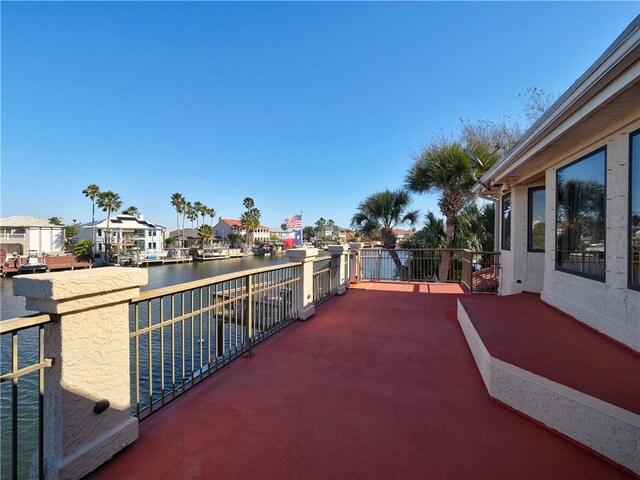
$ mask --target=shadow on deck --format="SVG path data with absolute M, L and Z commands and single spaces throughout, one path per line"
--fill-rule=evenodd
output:
M 550 478 L 628 478 L 625 473 L 584 450 L 491 400 L 455 316 L 457 299 L 465 296 L 457 285 L 382 283 L 362 283 L 319 307 L 307 322 L 297 322 L 254 349 L 253 357 L 240 359 L 140 424 L 140 438 L 92 475 L 92 479 L 205 478 L 244 479 L 357 478 L 414 479 L 437 478 L 465 479 Z

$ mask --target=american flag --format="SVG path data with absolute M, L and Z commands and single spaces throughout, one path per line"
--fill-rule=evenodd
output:
M 286 223 L 288 229 L 297 229 L 302 228 L 302 215 L 295 215 L 285 219 L 285 223 Z

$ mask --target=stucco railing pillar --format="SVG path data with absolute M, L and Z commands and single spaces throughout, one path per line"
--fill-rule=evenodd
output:
M 328 250 L 332 257 L 332 266 L 336 266 L 338 267 L 331 270 L 331 285 L 336 285 L 336 293 L 341 296 L 346 290 L 349 282 L 348 271 L 348 260 L 349 256 L 347 247 L 343 245 L 330 245 Z
M 287 250 L 287 256 L 291 262 L 301 262 L 302 264 L 299 292 L 298 305 L 300 306 L 298 312 L 298 318 L 302 320 L 306 320 L 315 313 L 315 307 L 313 303 L 313 261 L 317 256 L 318 252 L 318 248 L 300 248 L 298 249 L 291 249 Z
M 45 475 L 47 479 L 78 479 L 91 472 L 138 437 L 138 421 L 130 415 L 131 392 L 130 381 L 129 301 L 139 295 L 139 287 L 147 283 L 147 269 L 105 267 L 95 269 L 16 277 L 13 282 L 15 295 L 26 297 L 26 309 L 52 314 L 52 322 L 45 326 L 45 356 L 54 360 L 54 365 L 45 372 L 44 419 L 44 443 Z M 107 409 L 98 414 L 97 402 L 106 400 L 110 403 Z
M 359 273 L 360 264 L 360 260 L 361 250 L 364 244 L 360 242 L 352 242 L 349 244 L 350 258 L 350 269 L 349 267 L 350 275 L 350 283 L 358 283 L 360 272 Z

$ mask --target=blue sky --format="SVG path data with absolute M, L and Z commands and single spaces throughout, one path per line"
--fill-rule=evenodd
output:
M 496 119 L 501 115 L 524 118 L 518 94 L 533 86 L 560 94 L 583 73 L 640 11 L 640 3 L 635 2 L 497 3 L 381 3 L 219 3 L 210 2 L 2 3 L 1 215 L 59 216 L 84 222 L 90 220 L 91 205 L 81 192 L 91 182 L 120 194 L 125 206 L 136 205 L 148 219 L 175 229 L 175 213 L 168 200 L 175 191 L 214 208 L 225 218 L 239 218 L 244 197 L 251 196 L 263 213 L 263 225 L 278 226 L 285 217 L 303 210 L 305 225 L 323 216 L 347 227 L 359 201 L 378 190 L 401 187 L 412 156 L 442 133 L 457 134 L 461 119 Z M 416 196 L 413 207 L 437 211 L 436 196 Z

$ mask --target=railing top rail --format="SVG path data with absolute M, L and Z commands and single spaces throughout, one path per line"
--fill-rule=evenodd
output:
M 319 256 L 313 259 L 313 263 L 314 263 L 322 261 L 328 261 L 332 260 L 333 257 L 328 255 L 323 255 L 325 256 Z
M 445 251 L 466 252 L 474 254 L 490 254 L 499 255 L 502 253 L 498 251 L 477 251 L 464 248 L 396 248 L 392 250 L 399 251 L 417 251 L 440 252 Z M 365 247 L 360 250 L 366 251 L 389 250 L 389 249 L 382 247 Z
M 44 314 L 38 313 L 32 315 L 4 320 L 0 321 L 0 334 L 8 333 L 39 325 L 50 322 L 51 318 L 49 314 Z
M 437 251 L 435 252 L 442 251 L 462 251 L 467 250 L 462 248 L 407 248 L 397 247 L 392 250 L 401 251 Z M 360 250 L 390 250 L 390 249 L 383 247 L 365 247 Z
M 301 262 L 290 262 L 281 264 L 245 270 L 216 276 L 190 282 L 183 283 L 169 287 L 161 288 L 143 292 L 137 297 L 131 300 L 131 303 L 136 303 L 170 295 L 188 290 L 194 289 L 243 277 L 292 267 L 301 265 Z

